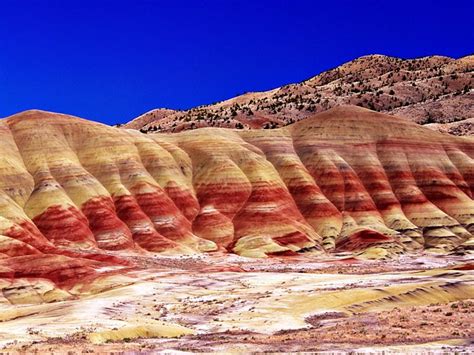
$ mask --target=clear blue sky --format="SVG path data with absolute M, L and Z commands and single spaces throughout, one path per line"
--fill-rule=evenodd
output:
M 459 57 L 474 52 L 474 1 L 388 1 L 384 0 L 370 1 L 280 1 L 242 1 L 222 0 L 218 1 L 100 0 L 0 0 L 0 118 L 23 110 L 35 108 L 72 114 L 110 124 L 126 121 L 153 108 L 164 107 L 183 109 L 228 98 L 244 92 L 270 89 L 288 83 L 297 82 L 359 56 L 376 53 L 405 57 L 415 57 L 437 54 Z

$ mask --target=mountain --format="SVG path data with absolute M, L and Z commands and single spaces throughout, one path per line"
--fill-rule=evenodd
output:
M 138 131 L 118 129 L 70 116 L 40 111 L 27 111 L 0 121 L 0 252 L 4 275 L 12 268 L 12 258 L 37 257 L 41 255 L 73 255 L 96 259 L 106 251 L 151 252 L 170 254 L 183 254 L 221 250 L 247 256 L 263 257 L 277 253 L 292 253 L 304 250 L 363 252 L 374 247 L 397 253 L 423 248 L 441 252 L 450 251 L 471 238 L 474 226 L 474 205 L 472 198 L 474 183 L 474 140 L 466 137 L 447 136 L 399 118 L 353 106 L 344 106 L 331 109 L 284 128 L 271 130 L 235 130 L 208 128 L 174 134 L 142 134 Z
M 31 110 L 0 120 L 0 344 L 2 351 L 73 352 L 80 348 L 90 352 L 173 350 L 219 352 L 254 350 L 271 352 L 314 350 L 314 339 L 326 349 L 351 349 L 374 344 L 374 339 L 386 334 L 385 346 L 404 343 L 423 344 L 452 340 L 453 334 L 470 341 L 469 314 L 473 307 L 472 262 L 474 223 L 474 138 L 446 135 L 401 118 L 354 106 L 339 106 L 282 128 L 267 130 L 205 128 L 174 133 L 143 134 L 136 130 L 116 128 L 62 114 Z M 369 317 L 377 327 L 368 329 Z
M 265 92 L 247 93 L 243 95 L 210 105 L 201 106 L 184 111 L 176 111 L 163 109 L 153 110 L 144 114 L 124 125 L 124 128 L 140 129 L 144 132 L 156 131 L 175 132 L 202 127 L 219 127 L 249 129 L 268 128 L 278 128 L 306 118 L 340 105 L 351 104 L 392 115 L 403 117 L 422 125 L 427 125 L 431 128 L 456 135 L 473 135 L 472 124 L 461 124 L 463 128 L 449 128 L 453 121 L 455 127 L 459 127 L 459 123 L 474 117 L 474 56 L 468 56 L 458 59 L 440 56 L 433 56 L 414 59 L 403 59 L 380 55 L 364 56 L 318 75 L 300 83 L 287 85 Z

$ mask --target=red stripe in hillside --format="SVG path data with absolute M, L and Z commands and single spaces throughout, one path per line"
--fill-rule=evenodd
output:
M 172 186 L 168 185 L 164 190 L 169 197 L 174 203 L 177 207 L 189 221 L 193 221 L 199 212 L 199 204 L 196 198 L 192 195 L 190 191 L 183 189 L 177 186 Z
M 131 233 L 125 223 L 124 223 L 117 217 L 114 204 L 111 198 L 103 196 L 91 199 L 82 205 L 82 211 L 89 221 L 89 227 L 94 235 L 99 247 L 103 249 L 114 250 L 126 249 L 133 247 L 133 242 Z
M 157 252 L 163 251 L 177 247 L 178 244 L 164 237 L 156 231 L 151 221 L 148 217 L 141 209 L 134 197 L 130 195 L 126 195 L 114 198 L 118 217 L 124 222 L 125 222 L 132 233 L 133 239 L 139 246 L 147 250 Z
M 78 209 L 73 206 L 66 208 L 57 205 L 48 207 L 42 214 L 35 217 L 33 221 L 44 236 L 49 240 L 61 245 L 67 245 L 71 243 L 85 243 L 91 246 L 95 246 L 96 242 L 93 234 L 89 228 L 87 219 Z

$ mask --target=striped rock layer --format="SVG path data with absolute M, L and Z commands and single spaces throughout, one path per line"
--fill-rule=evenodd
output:
M 314 254 L 336 252 L 362 252 L 371 249 L 399 252 L 428 249 L 437 252 L 450 251 L 466 243 L 471 243 L 474 230 L 474 142 L 472 138 L 443 135 L 402 119 L 351 106 L 333 109 L 282 129 L 253 131 L 207 128 L 175 134 L 142 134 L 137 131 L 118 129 L 70 116 L 39 111 L 28 111 L 0 121 L 0 278 L 17 277 L 46 277 L 58 285 L 82 277 L 93 277 L 98 264 L 119 262 L 114 255 L 137 253 L 185 254 L 218 250 L 256 257 L 313 250 Z

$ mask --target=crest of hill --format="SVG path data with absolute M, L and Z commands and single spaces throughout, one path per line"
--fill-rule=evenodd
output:
M 219 127 L 243 129 L 263 129 L 283 127 L 334 107 L 342 105 L 354 105 L 380 112 L 398 116 L 439 131 L 462 135 L 472 135 L 471 125 L 464 125 L 462 130 L 449 129 L 443 125 L 464 121 L 474 117 L 474 59 L 472 55 L 458 59 L 442 56 L 434 56 L 412 59 L 404 59 L 381 55 L 364 56 L 322 73 L 300 83 L 286 85 L 266 92 L 250 92 L 215 104 L 201 106 L 185 111 L 153 110 L 125 125 L 126 128 L 140 129 L 144 132 L 155 131 L 175 132 L 202 127 Z
M 123 125 L 120 125 L 120 127 L 131 129 L 136 129 L 138 130 L 149 124 L 154 122 L 158 122 L 162 119 L 167 117 L 177 112 L 178 111 L 174 110 L 163 108 L 159 108 L 161 109 L 156 109 L 148 112 Z
M 444 135 L 439 132 L 406 120 L 405 118 L 390 115 L 374 111 L 354 105 L 341 105 L 328 110 L 308 117 L 287 127 L 292 133 L 297 135 L 310 134 L 313 139 L 319 139 L 324 138 L 332 140 L 339 140 L 342 142 L 346 140 L 357 140 L 362 142 L 366 139 L 380 141 L 380 140 L 401 138 L 406 139 L 447 139 Z M 470 140 L 470 137 L 448 137 L 453 140 L 462 139 Z

